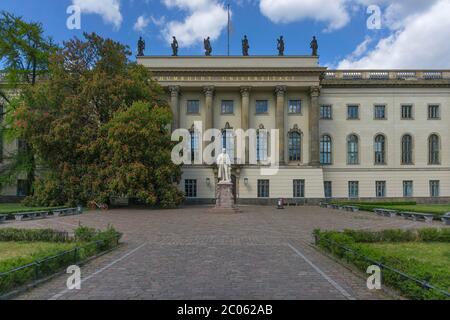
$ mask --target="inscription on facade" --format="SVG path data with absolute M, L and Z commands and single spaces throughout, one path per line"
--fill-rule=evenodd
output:
M 256 81 L 260 82 L 269 81 L 299 81 L 305 78 L 304 77 L 296 76 L 275 76 L 271 75 L 265 76 L 167 76 L 158 76 L 154 77 L 154 80 L 161 82 L 191 81 L 195 82 L 196 81 L 225 81 L 223 82 L 231 81 L 229 82 L 238 81 Z

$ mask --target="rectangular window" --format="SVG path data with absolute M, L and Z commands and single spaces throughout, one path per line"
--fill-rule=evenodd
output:
M 196 160 L 200 159 L 200 153 L 199 155 L 200 147 L 200 142 L 199 135 L 200 137 L 200 133 L 194 130 L 190 132 L 191 138 L 191 147 L 190 145 L 191 159 L 191 160 L 193 164 Z
M 259 114 L 264 114 L 268 113 L 268 101 L 266 100 L 257 100 L 256 103 L 256 113 Z
M 187 198 L 196 198 L 197 196 L 197 180 L 193 179 L 186 179 L 185 182 L 185 194 Z
M 428 108 L 428 119 L 440 119 L 440 110 L 439 105 L 429 105 Z
M 270 194 L 270 189 L 269 191 L 270 185 L 269 180 L 258 180 L 257 185 L 258 191 L 257 189 L 258 194 L 258 198 L 269 198 Z
M 257 161 L 266 161 L 268 156 L 268 149 L 267 151 L 268 143 L 268 134 L 267 130 L 263 129 L 259 129 L 257 133 L 256 152 Z
M 413 197 L 413 181 L 403 181 L 403 197 Z
M 405 120 L 412 119 L 413 119 L 413 106 L 411 105 L 402 105 L 401 108 L 401 119 Z
M 28 180 L 18 180 L 17 183 L 17 196 L 28 196 L 29 194 L 29 185 Z
M 374 118 L 377 120 L 385 120 L 386 118 L 386 106 L 384 105 L 375 105 L 374 108 Z
M 190 114 L 197 114 L 201 111 L 199 109 L 200 105 L 199 100 L 188 100 L 187 103 L 187 113 Z
M 293 197 L 296 198 L 304 198 L 305 196 L 305 180 L 301 180 L 295 179 L 297 180 L 293 180 Z
M 359 196 L 359 182 L 357 181 L 349 181 L 348 186 L 349 190 L 349 198 L 358 198 Z
M 221 107 L 221 113 L 224 114 L 233 114 L 234 112 L 234 101 L 230 100 L 222 100 Z
M 324 181 L 324 188 L 325 198 L 332 198 L 332 182 L 330 181 Z
M 347 119 L 353 120 L 355 119 L 359 119 L 359 106 L 357 105 L 348 105 L 347 108 Z
M 301 114 L 301 100 L 290 100 L 289 103 L 289 110 L 288 108 L 289 113 Z
M 332 106 L 330 105 L 322 105 L 320 108 L 320 119 L 332 119 Z
M 438 180 L 431 180 L 430 183 L 430 196 L 433 197 L 439 197 L 440 195 L 440 181 Z
M 386 181 L 376 181 L 376 197 L 378 198 L 382 198 L 386 197 Z

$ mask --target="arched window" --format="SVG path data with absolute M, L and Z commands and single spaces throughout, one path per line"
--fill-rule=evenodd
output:
M 328 135 L 324 135 L 321 137 L 320 144 L 320 161 L 322 165 L 330 165 L 332 162 L 332 140 L 330 136 Z
M 354 134 L 348 136 L 347 141 L 347 163 L 350 165 L 354 165 L 359 164 L 359 141 L 358 137 Z
M 222 131 L 221 148 L 222 148 L 226 149 L 226 153 L 228 154 L 230 158 L 232 163 L 234 163 L 234 154 L 235 140 L 235 136 L 234 131 L 228 122 L 227 122 L 224 129 L 222 129 Z
M 438 135 L 434 134 L 433 134 L 431 135 L 430 135 L 428 143 L 429 143 L 429 164 L 440 164 L 440 140 Z
M 402 137 L 401 146 L 401 154 L 402 164 L 413 164 L 413 143 L 412 136 L 408 134 L 407 134 Z
M 268 131 L 263 127 L 265 126 L 261 125 L 257 131 L 256 140 L 256 153 L 257 161 L 266 161 L 268 156 Z
M 289 161 L 301 161 L 301 144 L 302 134 L 300 130 L 298 128 L 296 124 L 293 129 L 288 133 L 288 143 L 289 157 Z
M 191 139 L 190 140 L 190 148 L 191 160 L 192 164 L 196 161 L 194 160 L 200 159 L 200 153 L 199 155 L 200 147 L 199 149 L 200 145 L 199 146 L 200 140 L 200 135 L 199 133 L 194 126 L 193 124 L 190 130 L 189 129 Z
M 386 140 L 385 136 L 380 134 L 375 137 L 375 147 L 374 145 L 375 153 L 375 164 L 386 164 Z

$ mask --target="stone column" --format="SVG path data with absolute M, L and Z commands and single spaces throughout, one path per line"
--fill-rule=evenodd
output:
M 320 108 L 319 104 L 320 88 L 319 86 L 315 86 L 310 88 L 310 95 L 311 101 L 309 113 L 309 134 L 310 138 L 309 141 L 310 163 L 311 166 L 320 166 L 320 148 L 319 125 L 319 118 Z
M 213 108 L 214 108 L 213 104 L 214 88 L 213 86 L 203 87 L 204 91 L 205 97 L 205 119 L 204 130 L 212 129 L 214 126 L 214 112 Z
M 250 120 L 249 116 L 250 104 L 250 87 L 242 87 L 241 90 L 242 100 L 241 121 L 241 128 L 245 131 L 247 131 L 250 127 Z M 249 139 L 246 138 L 245 149 L 245 159 L 246 159 L 245 163 L 249 163 Z
M 284 165 L 285 161 L 285 111 L 285 102 L 286 86 L 277 86 L 275 90 L 276 96 L 276 127 L 279 131 L 279 163 Z
M 170 85 L 169 90 L 171 96 L 170 100 L 170 104 L 173 117 L 172 124 L 172 131 L 180 128 L 180 112 L 179 103 L 180 87 L 178 86 L 171 86 Z

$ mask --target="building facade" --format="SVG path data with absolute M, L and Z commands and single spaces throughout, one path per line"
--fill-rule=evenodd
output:
M 232 171 L 235 197 L 237 203 L 271 203 L 280 197 L 292 202 L 316 202 L 325 198 L 346 199 L 350 198 L 371 200 L 410 199 L 422 202 L 450 202 L 450 71 L 396 70 L 359 71 L 329 70 L 319 65 L 318 57 L 310 56 L 194 57 L 166 57 L 138 56 L 138 62 L 151 70 L 153 77 L 166 89 L 173 116 L 172 129 L 184 128 L 192 131 L 192 152 L 200 151 L 205 144 L 200 137 L 196 137 L 194 124 L 201 121 L 203 130 L 215 128 L 225 132 L 221 144 L 234 159 L 238 157 L 233 135 L 227 133 L 233 129 L 254 129 L 269 134 L 257 136 L 256 144 L 246 146 L 246 163 L 233 164 Z M 203 164 L 184 165 L 182 180 L 179 187 L 186 193 L 188 203 L 213 203 L 216 194 L 217 170 L 215 166 Z M 261 170 L 267 166 L 263 163 L 271 154 L 272 141 L 275 141 L 280 170 L 274 175 L 264 175 Z M 17 185 L 1 189 L 3 197 L 23 196 L 27 191 L 23 179 L 19 178 Z M 21 146 L 19 140 L 12 145 L 2 145 L 2 153 Z M 255 149 L 257 163 L 249 163 L 250 148 Z M 278 130 L 278 137 L 270 137 L 273 129 Z
M 363 71 L 328 70 L 319 65 L 317 56 L 255 57 L 139 57 L 138 62 L 151 70 L 155 79 L 166 89 L 174 117 L 173 128 L 193 129 L 195 121 L 200 121 L 205 129 L 215 128 L 224 131 L 222 145 L 232 157 L 236 158 L 233 136 L 226 136 L 227 129 L 263 129 L 269 131 L 278 128 L 279 170 L 275 175 L 261 175 L 262 165 L 248 162 L 248 149 L 246 163 L 235 164 L 232 169 L 236 201 L 240 203 L 269 203 L 283 197 L 291 202 L 315 202 L 325 198 L 354 198 L 388 200 L 394 198 L 411 199 L 427 202 L 446 202 L 450 197 L 450 71 L 389 70 Z M 185 191 L 189 203 L 208 203 L 214 201 L 217 178 L 215 165 L 193 164 L 183 166 L 183 178 L 179 187 Z M 257 148 L 256 155 L 263 149 L 270 155 L 270 139 L 266 136 L 246 148 Z M 199 144 L 200 138 L 192 138 L 192 153 Z

